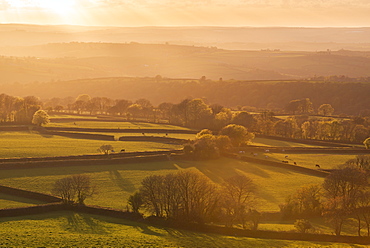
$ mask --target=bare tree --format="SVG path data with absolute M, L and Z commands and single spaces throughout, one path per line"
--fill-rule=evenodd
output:
M 75 195 L 75 191 L 73 187 L 73 184 L 72 177 L 67 177 L 57 180 L 54 184 L 54 186 L 52 190 L 52 193 L 62 198 L 63 202 L 65 203 L 69 203 L 73 202 Z
M 229 224 L 232 225 L 236 222 L 242 223 L 243 227 L 246 228 L 247 215 L 248 211 L 251 207 L 251 204 L 253 200 L 253 194 L 255 190 L 255 186 L 252 181 L 253 180 L 243 175 L 238 175 L 226 179 L 222 185 L 223 205 L 226 212 L 227 217 L 230 221 Z

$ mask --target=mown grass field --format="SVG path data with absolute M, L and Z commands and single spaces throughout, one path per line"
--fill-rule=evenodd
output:
M 141 181 L 147 176 L 152 175 L 166 174 L 172 172 L 183 169 L 193 169 L 198 170 L 217 183 L 222 183 L 224 179 L 228 178 L 237 174 L 244 174 L 252 179 L 257 186 L 256 197 L 254 206 L 261 211 L 279 211 L 279 204 L 284 202 L 286 197 L 294 192 L 303 185 L 310 184 L 319 184 L 323 182 L 323 178 L 313 176 L 299 173 L 280 168 L 250 163 L 226 158 L 207 161 L 166 161 L 142 163 L 123 164 L 94 166 L 78 166 L 47 168 L 42 168 L 26 170 L 2 170 L 0 176 L 0 184 L 3 185 L 50 194 L 54 182 L 59 179 L 74 174 L 86 174 L 90 176 L 97 189 L 98 194 L 86 201 L 87 204 L 109 207 L 120 209 L 126 209 L 126 202 L 130 194 L 139 189 Z
M 265 156 L 266 154 L 268 156 L 267 160 L 276 161 L 287 161 L 292 165 L 295 161 L 299 167 L 300 166 L 312 169 L 319 169 L 314 165 L 318 164 L 321 169 L 332 169 L 336 168 L 340 165 L 342 165 L 347 161 L 354 158 L 360 154 L 322 154 L 318 153 L 313 154 L 307 153 L 290 153 L 292 154 L 284 153 L 264 153 L 257 156 L 260 158 L 266 159 Z M 285 156 L 289 156 L 286 159 Z
M 263 138 L 254 138 L 251 143 L 251 145 L 260 146 L 279 147 L 318 147 L 318 148 L 323 146 L 312 145 L 300 143 L 286 141 L 269 139 Z
M 0 247 L 185 247 L 195 248 L 212 247 L 220 247 L 225 248 L 240 247 L 253 248 L 257 247 L 261 248 L 278 247 L 326 247 L 328 248 L 367 247 L 358 245 L 297 241 L 261 239 L 218 235 L 214 234 L 198 233 L 168 228 L 155 227 L 140 223 L 99 216 L 66 212 L 55 212 L 57 213 L 13 218 L 0 218 Z
M 62 127 L 85 128 L 92 128 L 121 129 L 161 129 L 182 130 L 191 130 L 188 128 L 164 124 L 148 123 L 144 122 L 126 121 L 119 122 L 117 121 L 104 121 L 100 120 L 94 121 L 84 121 L 82 117 L 81 120 L 76 121 L 64 120 L 53 121 L 53 120 L 44 127 Z
M 183 146 L 175 144 L 152 142 L 139 142 L 134 141 L 130 142 L 118 141 L 106 141 L 86 139 L 76 139 L 53 135 L 47 135 L 35 133 L 23 132 L 0 132 L 0 137 L 1 141 L 0 146 L 0 158 L 23 157 L 37 157 L 60 156 L 91 154 L 98 154 L 97 150 L 101 145 L 108 144 L 112 145 L 114 149 L 119 150 L 124 148 L 127 152 L 140 151 L 147 151 L 164 150 L 179 149 Z

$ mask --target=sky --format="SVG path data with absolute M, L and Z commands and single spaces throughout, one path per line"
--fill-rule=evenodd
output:
M 178 1 L 172 0 L 0 0 L 0 23 L 52 24 L 64 24 L 94 26 L 258 26 L 328 27 L 370 27 L 370 0 L 182 0 Z

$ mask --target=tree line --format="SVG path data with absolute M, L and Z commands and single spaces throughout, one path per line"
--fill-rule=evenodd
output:
M 90 114 L 103 114 L 116 115 L 124 117 L 128 120 L 144 120 L 153 122 L 157 122 L 165 120 L 171 124 L 184 126 L 192 128 L 218 130 L 230 124 L 242 125 L 252 132 L 267 135 L 272 135 L 290 138 L 311 139 L 334 141 L 362 142 L 370 136 L 370 117 L 360 117 L 360 116 L 345 118 L 335 118 L 331 115 L 336 111 L 332 105 L 327 103 L 322 104 L 315 111 L 313 102 L 308 98 L 296 99 L 285 104 L 284 111 L 288 114 L 285 119 L 280 118 L 272 111 L 249 112 L 240 107 L 237 111 L 218 104 L 207 104 L 207 100 L 203 99 L 185 99 L 178 103 L 164 102 L 155 107 L 148 99 L 139 99 L 133 102 L 125 99 L 114 100 L 106 97 L 92 97 L 83 93 L 65 107 L 57 103 L 63 103 L 62 99 L 53 99 L 45 104 L 46 109 L 50 111 L 63 111 Z

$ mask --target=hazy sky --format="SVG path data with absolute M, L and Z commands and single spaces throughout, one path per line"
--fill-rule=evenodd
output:
M 181 0 L 177 1 L 163 0 L 0 0 L 0 23 L 20 23 L 53 24 L 102 25 L 125 26 L 155 26 L 159 25 L 172 26 L 178 25 L 187 26 L 200 25 L 207 26 L 211 25 L 224 26 L 370 26 L 370 0 Z

